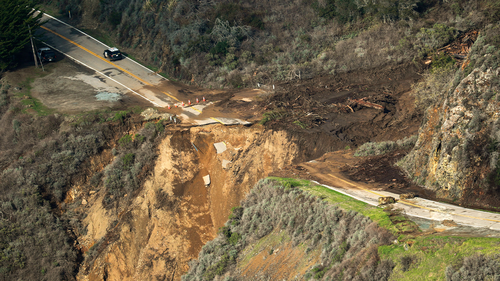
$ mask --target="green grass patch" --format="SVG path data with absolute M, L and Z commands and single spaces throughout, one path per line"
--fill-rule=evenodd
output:
M 26 107 L 22 111 L 22 113 L 28 113 L 28 109 L 32 109 L 37 112 L 38 115 L 42 116 L 46 116 L 51 114 L 56 111 L 47 107 L 41 102 L 37 98 L 32 97 L 31 92 L 32 87 L 31 84 L 35 79 L 35 77 L 28 77 L 27 79 L 18 85 L 23 90 L 16 94 L 18 97 L 22 99 L 21 103 Z M 45 75 L 41 74 L 40 77 Z
M 500 244 L 500 239 L 496 238 L 481 238 L 442 236 L 421 236 L 413 239 L 414 245 L 410 246 L 402 244 L 383 246 L 379 247 L 378 251 L 381 259 L 392 259 L 396 265 L 390 280 L 445 280 L 445 270 L 450 264 L 456 268 L 460 267 L 464 258 L 479 253 L 489 256 L 497 255 Z M 411 264 L 405 266 L 404 261 L 406 257 L 411 257 Z
M 322 186 L 313 184 L 309 181 L 305 180 L 290 178 L 269 177 L 270 179 L 275 180 L 287 188 L 297 187 L 328 202 L 345 210 L 352 210 L 360 213 L 376 222 L 382 227 L 388 229 L 391 233 L 396 234 L 409 230 L 408 221 L 404 216 L 397 216 L 397 223 L 393 223 L 388 213 L 380 208 L 372 206 L 364 202 L 354 199 L 353 198 Z
M 268 177 L 269 179 L 277 181 L 279 184 L 284 185 L 282 186 L 286 188 L 295 187 L 300 187 L 307 186 L 307 187 L 311 186 L 311 182 L 307 180 L 298 179 L 292 178 L 286 178 L 272 177 Z
M 300 188 L 324 200 L 345 210 L 352 210 L 360 213 L 368 217 L 372 220 L 376 222 L 382 227 L 388 229 L 391 233 L 396 234 L 400 231 L 396 225 L 392 222 L 388 214 L 380 208 L 372 206 L 366 203 L 359 201 L 341 193 L 332 190 L 322 186 L 314 185 L 312 186 L 301 186 Z

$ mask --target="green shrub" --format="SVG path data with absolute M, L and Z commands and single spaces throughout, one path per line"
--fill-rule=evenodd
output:
M 127 146 L 132 143 L 132 136 L 127 134 L 128 135 L 124 135 L 123 137 L 118 140 L 118 144 L 121 146 Z
M 122 159 L 123 163 L 123 168 L 125 169 L 129 169 L 132 165 L 134 163 L 135 155 L 134 153 L 127 153 L 129 154 L 125 154 Z
M 406 136 L 403 140 L 399 140 L 395 142 L 391 141 L 377 142 L 369 142 L 362 145 L 358 148 L 354 154 L 355 157 L 366 156 L 380 155 L 399 149 L 408 149 L 412 148 L 415 144 L 417 140 L 417 136 L 415 135 L 408 138 Z
M 457 270 L 454 266 L 450 265 L 446 268 L 445 275 L 447 281 L 461 281 L 484 280 L 500 280 L 500 264 L 498 255 L 492 257 L 488 257 L 484 255 L 480 254 L 475 254 L 475 255 L 464 258 L 462 265 L 461 264 Z
M 278 120 L 282 118 L 284 114 L 282 111 L 272 111 L 268 112 L 264 112 L 262 120 L 259 123 L 263 125 L 265 125 L 267 122 L 275 120 Z
M 112 119 L 112 121 L 119 121 L 123 124 L 124 121 L 128 114 L 128 112 L 126 111 L 119 111 L 118 113 L 117 111 Z
M 230 266 L 245 247 L 253 245 L 263 237 L 276 230 L 284 230 L 291 239 L 294 245 L 301 244 L 307 246 L 307 253 L 318 247 L 321 252 L 321 267 L 314 267 L 309 275 L 318 278 L 325 278 L 330 279 L 341 271 L 354 276 L 360 272 L 381 271 L 379 280 L 387 280 L 393 267 L 380 267 L 376 264 L 364 265 L 368 256 L 377 255 L 376 251 L 368 253 L 366 257 L 362 254 L 358 255 L 368 245 L 374 241 L 381 243 L 389 243 L 392 236 L 374 224 L 367 218 L 355 212 L 345 212 L 314 197 L 309 195 L 297 188 L 286 188 L 281 183 L 290 181 L 285 179 L 281 182 L 269 179 L 260 181 L 247 196 L 241 206 L 233 209 L 233 214 L 214 240 L 209 242 L 203 247 L 197 260 L 190 263 L 189 271 L 183 276 L 182 280 L 210 279 L 218 275 L 226 274 L 230 269 L 229 277 L 232 273 Z M 301 184 L 309 184 L 302 180 Z M 236 219 L 238 223 L 232 224 Z M 374 226 L 378 231 L 372 230 Z M 300 183 L 296 181 L 293 185 Z

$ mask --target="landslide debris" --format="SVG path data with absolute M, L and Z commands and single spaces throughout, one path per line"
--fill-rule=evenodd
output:
M 150 162 L 152 173 L 144 179 L 138 188 L 127 192 L 127 177 L 121 177 L 123 189 L 107 185 L 107 171 L 112 171 L 124 161 L 120 155 L 130 154 L 125 148 L 116 148 L 118 153 L 105 169 L 103 179 L 89 189 L 81 189 L 73 200 L 85 200 L 86 204 L 82 204 L 77 208 L 78 212 L 86 215 L 82 222 L 87 231 L 78 237 L 78 244 L 83 250 L 85 259 L 76 278 L 83 280 L 101 279 L 105 276 L 110 279 L 139 280 L 170 278 L 177 279 L 188 270 L 188 261 L 196 258 L 203 245 L 215 237 L 218 228 L 224 225 L 232 207 L 238 206 L 254 184 L 271 172 L 291 164 L 302 156 L 298 141 L 283 131 L 264 130 L 259 124 L 251 127 L 213 125 L 201 127 L 186 127 L 171 125 L 166 127 L 154 161 Z M 215 145 L 222 143 L 226 149 L 218 151 Z M 205 185 L 204 178 L 208 175 L 211 179 L 209 186 Z
M 326 135 L 334 150 L 343 149 L 348 146 L 353 148 L 370 141 L 397 140 L 416 133 L 421 123 L 421 110 L 415 107 L 414 99 L 411 93 L 411 86 L 419 79 L 418 68 L 411 64 L 404 64 L 395 66 L 345 73 L 333 76 L 324 76 L 281 84 L 275 94 L 262 101 L 260 105 L 265 111 L 262 122 L 274 130 L 285 129 L 295 135 Z M 383 110 L 365 106 L 359 103 L 352 104 L 351 101 L 359 99 L 382 106 Z M 312 148 L 320 143 L 310 142 Z M 314 137 L 309 138 L 313 141 Z M 350 108 L 346 106 L 351 104 Z

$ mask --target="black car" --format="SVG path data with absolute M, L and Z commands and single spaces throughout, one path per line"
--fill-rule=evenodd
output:
M 37 53 L 38 55 L 39 60 L 43 63 L 46 62 L 50 62 L 55 61 L 56 57 L 55 52 L 49 48 L 45 47 L 38 49 Z
M 122 53 L 119 51 L 120 50 L 114 47 L 113 47 L 104 51 L 103 56 L 111 61 L 122 59 Z

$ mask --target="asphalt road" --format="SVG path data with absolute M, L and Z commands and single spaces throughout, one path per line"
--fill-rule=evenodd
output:
M 121 90 L 121 94 L 132 94 L 137 96 L 150 102 L 152 106 L 165 108 L 177 106 L 182 107 L 182 112 L 180 115 L 186 122 L 201 125 L 213 123 L 219 123 L 227 125 L 232 124 L 249 124 L 246 121 L 234 118 L 228 118 L 224 116 L 215 116 L 199 120 L 195 117 L 201 113 L 205 105 L 188 106 L 186 101 L 181 100 L 159 84 L 168 80 L 142 65 L 126 57 L 123 59 L 112 62 L 103 57 L 104 50 L 110 47 L 79 30 L 69 25 L 46 14 L 45 13 L 42 19 L 45 23 L 37 32 L 37 37 L 42 39 L 45 44 L 77 62 L 93 70 L 102 77 L 103 81 L 108 84 Z
M 461 225 L 487 229 L 495 231 L 500 231 L 500 213 L 495 213 L 465 208 L 458 206 L 417 197 L 410 199 L 400 199 L 398 194 L 393 193 L 386 191 L 372 190 L 369 185 L 353 182 L 338 175 L 339 174 L 319 172 L 314 168 L 314 162 L 300 164 L 321 181 L 316 183 L 364 202 L 374 206 L 379 206 L 379 197 L 392 197 L 398 201 L 394 205 L 395 208 L 404 210 L 405 214 L 411 216 L 436 221 L 452 221 L 457 224 Z

